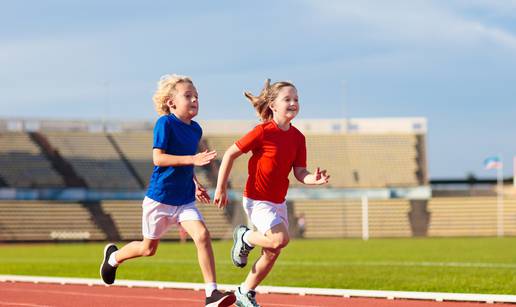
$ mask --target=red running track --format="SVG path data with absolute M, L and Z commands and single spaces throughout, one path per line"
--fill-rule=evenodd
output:
M 5 307 L 94 307 L 143 307 L 147 306 L 156 307 L 172 306 L 177 307 L 204 306 L 204 291 L 167 289 L 114 287 L 98 286 L 24 283 L 20 282 L 0 282 L 0 306 Z M 488 304 L 465 302 L 438 302 L 411 300 L 393 300 L 358 298 L 347 298 L 323 296 L 306 296 L 271 294 L 258 294 L 258 301 L 264 307 L 270 306 L 285 307 L 381 307 L 406 307 L 410 306 L 421 307 L 474 307 L 493 306 Z M 514 307 L 514 304 L 496 304 L 495 307 Z

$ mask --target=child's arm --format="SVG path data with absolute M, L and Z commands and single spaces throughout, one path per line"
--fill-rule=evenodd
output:
M 195 196 L 197 200 L 201 202 L 206 204 L 210 203 L 210 197 L 203 185 L 200 183 L 194 173 L 193 180 L 194 182 L 196 187 Z
M 328 175 L 326 169 L 321 171 L 319 167 L 317 167 L 316 172 L 312 175 L 306 168 L 302 167 L 294 167 L 294 174 L 297 180 L 301 182 L 302 183 L 309 185 L 319 185 L 326 184 L 331 176 Z
M 164 150 L 157 148 L 153 148 L 153 161 L 154 165 L 161 167 L 176 166 L 184 166 L 188 165 L 201 166 L 208 164 L 215 158 L 217 154 L 216 151 L 207 151 L 201 152 L 195 155 L 187 155 L 183 156 L 179 155 L 174 155 L 166 154 Z
M 222 160 L 219 170 L 216 191 L 215 189 L 214 203 L 217 207 L 221 208 L 227 206 L 227 193 L 226 191 L 227 187 L 227 183 L 232 166 L 234 160 L 243 154 L 241 150 L 234 144 L 232 144 L 225 153 Z

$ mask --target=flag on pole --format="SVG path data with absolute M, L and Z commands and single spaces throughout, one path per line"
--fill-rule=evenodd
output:
M 495 169 L 500 169 L 504 166 L 503 165 L 499 157 L 497 156 L 491 156 L 493 157 L 489 157 L 484 160 L 484 167 L 486 170 Z

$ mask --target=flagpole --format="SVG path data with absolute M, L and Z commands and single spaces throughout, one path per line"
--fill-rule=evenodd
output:
M 497 223 L 497 233 L 498 237 L 503 237 L 504 235 L 504 226 L 503 215 L 504 211 L 503 188 L 503 163 L 501 155 L 500 156 L 500 164 L 497 168 Z

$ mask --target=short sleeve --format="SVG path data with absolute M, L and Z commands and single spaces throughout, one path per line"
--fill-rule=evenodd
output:
M 304 135 L 300 134 L 298 140 L 298 147 L 295 160 L 293 164 L 294 167 L 305 167 L 305 169 L 307 165 L 306 160 L 307 160 L 306 141 Z
M 197 122 L 193 121 L 192 120 L 192 125 L 194 125 L 196 130 L 198 130 L 199 136 L 199 138 L 202 138 L 203 132 L 202 128 Z
M 263 126 L 259 125 L 249 132 L 235 143 L 238 148 L 244 153 L 246 153 L 255 148 L 261 143 L 263 136 Z
M 169 128 L 169 122 L 166 116 L 161 116 L 157 121 L 154 128 L 153 137 L 153 148 L 166 149 L 169 142 L 170 135 Z

